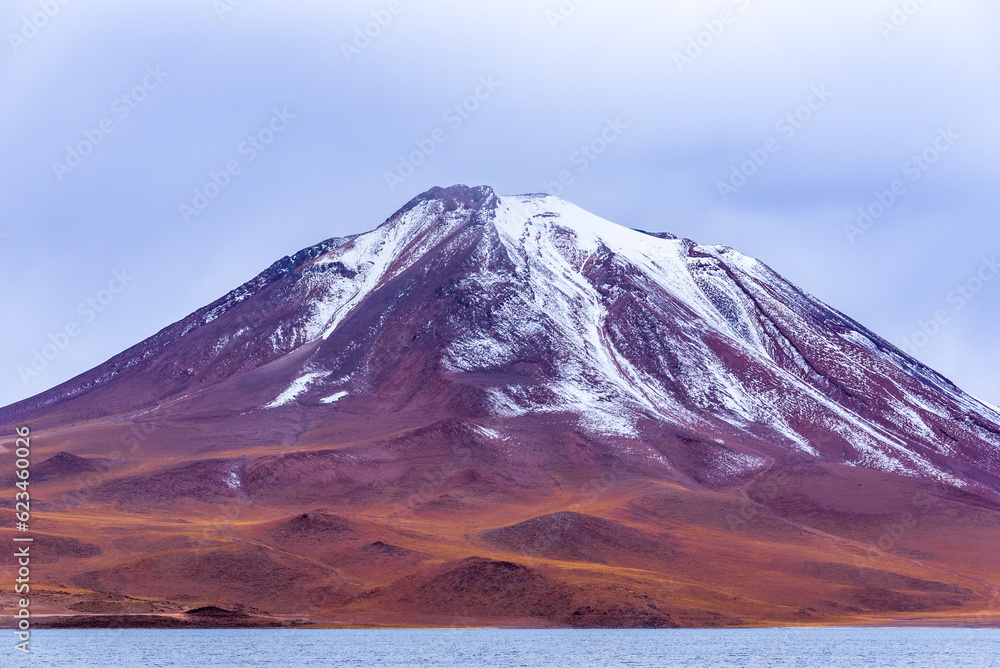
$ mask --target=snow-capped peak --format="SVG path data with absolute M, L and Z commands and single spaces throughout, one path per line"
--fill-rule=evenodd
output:
M 320 410 L 325 421 L 380 400 L 396 412 L 420 402 L 420 411 L 470 410 L 473 421 L 562 420 L 590 436 L 665 462 L 671 439 L 701 449 L 721 477 L 761 468 L 790 450 L 836 462 L 967 485 L 990 485 L 1000 473 L 1000 419 L 995 408 L 981 403 L 849 318 L 796 288 L 759 261 L 722 246 L 706 246 L 665 233 L 649 233 L 622 227 L 551 195 L 499 196 L 487 187 L 458 186 L 424 192 L 370 233 L 329 241 L 282 260 L 248 284 L 106 364 L 87 377 L 38 400 L 37 406 L 73 400 L 96 388 L 113 392 L 113 380 L 149 372 L 158 378 L 145 396 L 130 392 L 105 403 L 133 412 L 210 389 L 220 380 L 268 367 L 258 406 L 286 410 Z

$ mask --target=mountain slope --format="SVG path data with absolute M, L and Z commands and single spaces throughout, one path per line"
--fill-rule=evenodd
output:
M 287 374 L 286 386 L 243 404 L 224 399 L 232 408 L 277 409 L 301 404 L 348 405 L 357 397 L 393 404 L 396 411 L 431 398 L 412 393 L 418 383 L 438 384 L 438 409 L 468 411 L 485 418 L 572 414 L 588 432 L 641 439 L 660 429 L 693 433 L 715 445 L 720 465 L 730 473 L 762 467 L 774 446 L 863 466 L 995 488 L 1000 470 L 1000 415 L 857 324 L 795 288 L 759 262 L 728 249 L 649 235 L 615 226 L 551 196 L 498 197 L 485 188 L 430 192 L 412 202 L 376 231 L 346 240 L 332 240 L 281 261 L 250 283 L 95 370 L 33 400 L 3 410 L 0 420 L 29 419 L 55 404 L 72 416 L 111 416 L 198 394 L 222 394 L 217 388 L 249 372 Z M 957 472 L 968 465 L 983 471 Z
M 509 559 L 512 547 L 557 529 L 559 544 L 644 545 L 642 560 L 619 546 L 566 570 L 582 548 L 526 551 L 524 557 L 542 565 L 536 580 L 600 620 L 619 606 L 624 619 L 643 619 L 626 593 L 683 574 L 685 603 L 671 613 L 658 607 L 652 617 L 664 625 L 706 623 L 708 610 L 728 620 L 782 619 L 807 598 L 815 615 L 883 614 L 905 599 L 904 612 L 974 607 L 992 599 L 998 564 L 976 551 L 993 540 L 1000 499 L 1000 414 L 850 319 L 796 288 L 760 262 L 730 249 L 620 227 L 549 195 L 497 196 L 489 187 L 428 190 L 370 233 L 325 242 L 283 260 L 229 295 L 65 385 L 0 411 L 2 429 L 29 423 L 40 452 L 75 458 L 73 470 L 49 484 L 52 522 L 72 536 L 73 501 L 106 507 L 127 517 L 187 510 L 200 528 L 159 528 L 174 537 L 148 542 L 219 553 L 217 541 L 284 549 L 264 527 L 323 505 L 369 522 L 352 543 L 325 554 L 353 573 L 307 611 L 319 615 L 335 601 L 360 619 L 386 620 L 377 586 L 387 571 L 356 571 L 365 545 L 383 542 L 436 563 L 474 557 Z M 892 549 L 932 555 L 937 566 L 899 552 L 877 562 L 897 575 L 878 581 L 908 583 L 932 569 L 947 581 L 916 596 L 898 591 L 880 608 L 858 582 L 817 585 L 807 561 L 866 558 L 888 531 Z M 753 557 L 773 561 L 801 557 L 792 577 L 773 591 L 733 579 L 748 601 L 723 604 L 712 591 Z M 943 517 L 965 537 L 967 552 L 940 554 Z M 93 590 L 116 552 L 104 551 L 76 585 Z M 508 568 L 462 561 L 461 577 L 499 577 Z M 241 604 L 287 606 L 287 599 L 245 591 Z M 405 559 L 407 583 L 426 577 L 420 559 Z M 656 512 L 667 497 L 684 522 Z M 586 603 L 608 586 L 619 595 Z M 288 545 L 291 556 L 312 559 L 299 545 Z M 690 556 L 707 550 L 716 556 L 702 564 Z M 742 555 L 726 543 L 753 541 Z M 89 457 L 111 462 L 94 473 Z M 139 573 L 143 568 L 121 565 L 114 572 Z M 318 583 L 327 571 L 304 569 Z M 861 496 L 847 511 L 844 499 Z

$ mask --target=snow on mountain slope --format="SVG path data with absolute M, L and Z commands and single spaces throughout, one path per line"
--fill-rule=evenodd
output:
M 949 455 L 948 439 L 935 432 L 930 419 L 946 410 L 941 402 L 928 402 L 912 389 L 912 379 L 900 365 L 912 363 L 875 336 L 795 289 L 759 262 L 724 247 L 702 247 L 685 240 L 658 238 L 614 225 L 555 197 L 501 197 L 493 220 L 508 255 L 514 259 L 521 284 L 515 299 L 502 306 L 502 327 L 468 328 L 447 347 L 443 363 L 448 370 L 482 374 L 512 363 L 521 352 L 516 342 L 544 333 L 561 342 L 554 359 L 558 369 L 541 399 L 537 384 L 499 386 L 493 390 L 495 412 L 505 416 L 566 412 L 579 414 L 582 426 L 601 432 L 638 438 L 637 421 L 650 417 L 711 434 L 729 426 L 818 455 L 811 441 L 837 439 L 856 450 L 849 462 L 888 471 L 925 475 L 957 484 L 961 481 L 911 447 L 914 443 Z M 663 331 L 674 359 L 674 370 L 661 359 L 651 361 L 642 344 L 658 345 L 633 330 L 629 348 L 617 346 L 607 331 L 622 324 L 622 301 L 637 296 L 674 315 L 673 332 Z M 485 294 L 511 276 L 496 274 L 487 267 L 465 278 Z M 972 427 L 966 434 L 990 444 L 977 452 L 995 466 L 998 443 L 994 431 Z M 609 263 L 619 275 L 613 286 L 601 287 L 593 268 Z M 889 416 L 900 428 L 889 427 L 864 409 L 882 397 L 885 403 L 878 417 Z M 979 408 L 949 388 L 949 393 L 973 410 Z M 817 326 L 817 318 L 836 325 L 839 331 Z
M 943 481 L 958 486 L 981 485 L 1000 490 L 1000 415 L 847 317 L 797 289 L 762 263 L 728 248 L 623 228 L 550 195 L 498 196 L 488 188 L 455 187 L 424 192 L 371 233 L 324 243 L 282 261 L 240 289 L 91 372 L 33 400 L 0 411 L 0 423 L 28 411 L 81 397 L 80 414 L 138 411 L 182 395 L 223 395 L 232 381 L 252 372 L 264 380 L 222 402 L 259 400 L 257 411 L 363 411 L 381 400 L 397 412 L 419 400 L 428 402 L 424 410 L 462 410 L 495 422 L 572 417 L 578 428 L 627 452 L 643 446 L 648 457 L 663 460 L 661 442 L 678 438 L 698 441 L 726 476 L 763 469 L 782 452 L 798 452 L 832 461 Z

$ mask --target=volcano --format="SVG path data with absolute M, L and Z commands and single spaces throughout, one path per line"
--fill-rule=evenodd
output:
M 255 279 L 93 370 L 31 399 L 0 409 L 4 470 L 14 470 L 14 428 L 28 426 L 32 437 L 32 522 L 40 557 L 32 588 L 35 613 L 167 614 L 200 607 L 257 612 L 321 624 L 642 627 L 900 623 L 995 625 L 1000 617 L 1000 414 L 859 324 L 797 288 L 762 263 L 728 248 L 621 227 L 547 194 L 499 196 L 489 187 L 432 188 L 367 234 L 331 239 L 278 261 Z M 0 515 L 0 531 L 12 538 L 15 518 L 9 508 Z M 12 619 L 15 597 L 2 594 L 0 612 Z

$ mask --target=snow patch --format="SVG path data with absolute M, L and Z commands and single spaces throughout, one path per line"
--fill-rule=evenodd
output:
M 342 391 L 330 396 L 324 398 L 320 400 L 320 403 L 327 404 L 332 404 L 337 402 L 344 397 L 348 395 L 348 392 Z
M 504 437 L 497 430 L 479 425 L 472 425 L 479 433 L 489 438 L 494 439 L 500 439 Z
M 325 376 L 323 372 L 308 373 L 294 380 L 291 385 L 274 400 L 263 407 L 266 408 L 274 408 L 286 405 L 293 402 L 301 395 L 308 390 L 311 384 Z
M 744 453 L 726 450 L 718 453 L 715 462 L 716 467 L 725 474 L 731 476 L 737 476 L 763 469 L 768 463 L 767 459 Z

